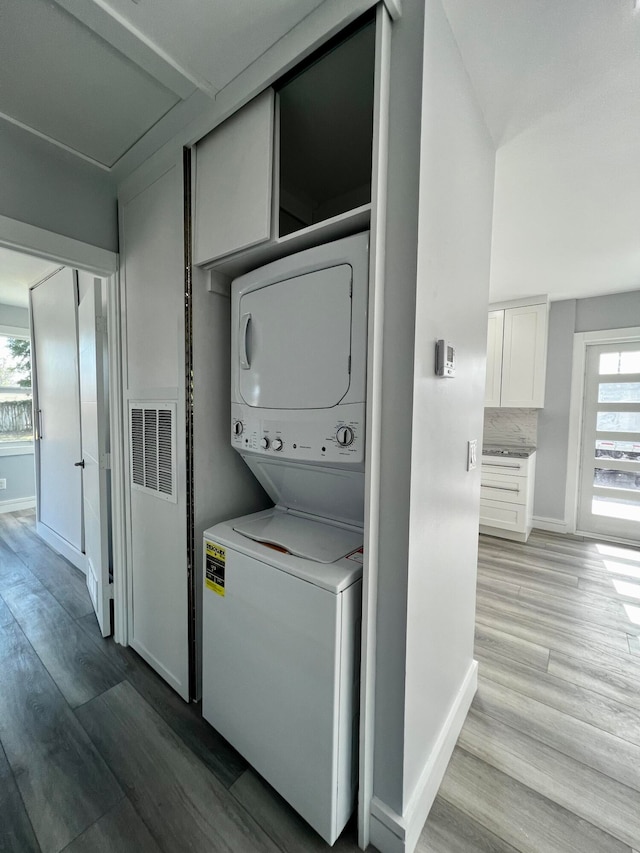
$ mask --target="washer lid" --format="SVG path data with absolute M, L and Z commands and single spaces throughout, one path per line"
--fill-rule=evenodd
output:
M 272 513 L 238 520 L 233 526 L 234 531 L 254 541 L 274 546 L 296 556 L 322 563 L 333 563 L 361 547 L 363 542 L 362 533 L 291 514 L 285 511 L 276 510 Z

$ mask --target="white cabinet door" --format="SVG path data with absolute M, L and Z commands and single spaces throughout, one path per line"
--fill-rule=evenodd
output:
M 513 408 L 543 408 L 544 402 L 548 307 L 546 303 L 505 309 L 504 330 L 501 406 Z
M 274 116 L 274 91 L 270 89 L 260 95 L 216 128 L 196 145 L 195 214 L 194 236 L 194 264 L 201 264 L 268 240 L 271 234 Z
M 72 269 L 64 268 L 31 290 L 31 306 L 34 335 L 35 367 L 38 407 L 38 507 L 37 514 L 39 531 L 46 539 L 50 532 L 71 547 L 64 549 L 64 555 L 83 568 L 82 469 L 76 465 L 81 461 L 81 446 L 79 396 L 76 274 Z
M 485 407 L 499 407 L 501 402 L 502 358 L 504 315 L 504 310 L 489 311 L 488 320 L 487 355 L 486 368 Z

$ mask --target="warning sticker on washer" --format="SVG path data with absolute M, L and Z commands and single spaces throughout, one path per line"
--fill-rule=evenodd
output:
M 206 563 L 205 568 L 206 576 L 205 581 L 207 588 L 221 596 L 225 596 L 225 578 L 226 556 L 226 549 L 212 542 L 205 540 L 206 544 Z
M 347 555 L 347 559 L 353 560 L 353 561 L 358 563 L 363 564 L 363 545 L 360 548 L 354 551 Z

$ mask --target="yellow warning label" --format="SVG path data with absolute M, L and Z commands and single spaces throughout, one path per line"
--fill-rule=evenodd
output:
M 221 546 L 207 540 L 205 540 L 206 546 L 205 575 L 205 583 L 208 588 L 221 596 L 225 596 L 226 549 Z

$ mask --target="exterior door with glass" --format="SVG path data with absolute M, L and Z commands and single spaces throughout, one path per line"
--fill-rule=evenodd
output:
M 577 531 L 633 541 L 640 541 L 640 338 L 631 342 L 587 345 L 586 356 L 580 478 L 577 521 Z

